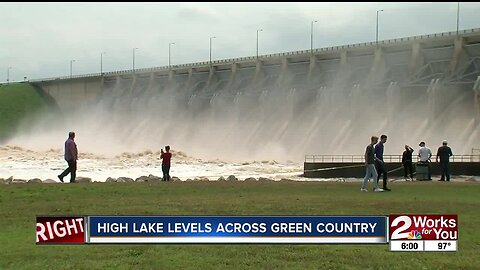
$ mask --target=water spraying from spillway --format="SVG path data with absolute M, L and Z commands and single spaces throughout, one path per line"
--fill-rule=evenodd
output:
M 113 154 L 149 150 L 156 151 L 166 145 L 199 158 L 235 161 L 254 160 L 287 160 L 302 161 L 305 154 L 362 154 L 372 135 L 388 134 L 386 154 L 402 154 L 405 143 L 417 149 L 418 142 L 425 140 L 434 153 L 443 139 L 447 139 L 455 154 L 470 154 L 470 149 L 479 145 L 479 128 L 474 119 L 474 93 L 470 85 L 445 85 L 433 79 L 428 87 L 409 84 L 407 78 L 397 69 L 398 65 L 378 64 L 373 57 L 353 59 L 346 67 L 342 67 L 339 59 L 319 61 L 312 70 L 309 62 L 269 65 L 223 70 L 174 74 L 170 79 L 168 74 L 141 74 L 127 76 L 105 77 L 102 91 L 95 99 L 87 102 L 76 111 L 65 111 L 62 116 L 46 118 L 15 136 L 7 143 L 29 148 L 60 148 L 69 130 L 76 131 L 79 149 L 97 154 Z

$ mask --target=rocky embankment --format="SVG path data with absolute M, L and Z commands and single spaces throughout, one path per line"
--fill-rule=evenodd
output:
M 146 182 L 153 183 L 157 182 L 158 183 L 163 181 L 162 177 L 156 176 L 151 174 L 147 176 L 141 176 L 135 179 L 128 177 L 121 177 L 115 178 L 109 177 L 104 181 L 92 181 L 92 179 L 87 177 L 77 177 L 76 180 L 77 183 L 137 183 Z M 246 178 L 241 180 L 233 175 L 230 175 L 226 177 L 221 176 L 217 179 L 210 179 L 206 177 L 200 177 L 190 178 L 183 180 L 177 177 L 172 176 L 170 181 L 175 182 L 190 182 L 201 181 L 205 182 L 214 181 L 220 181 L 218 182 L 227 181 L 231 182 L 234 181 L 257 182 L 273 182 L 278 181 L 270 178 L 262 177 L 257 178 L 251 177 Z M 42 180 L 38 178 L 28 179 L 30 180 L 22 179 L 17 179 L 12 176 L 6 179 L 0 177 L 0 184 L 62 184 L 69 183 L 69 178 L 68 176 L 64 178 L 65 183 L 62 183 L 58 180 L 48 179 Z M 283 178 L 279 181 L 293 181 L 293 180 L 287 178 Z

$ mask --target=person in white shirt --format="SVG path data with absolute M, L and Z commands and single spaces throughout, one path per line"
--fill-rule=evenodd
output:
M 419 163 L 426 164 L 426 165 L 428 168 L 428 176 L 429 180 L 433 180 L 431 178 L 431 174 L 430 159 L 432 155 L 431 149 L 425 146 L 425 142 L 421 142 L 419 145 L 420 147 L 418 156 L 419 158 Z

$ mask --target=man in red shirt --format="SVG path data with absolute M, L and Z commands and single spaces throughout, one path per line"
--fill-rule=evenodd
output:
M 166 152 L 163 151 L 163 149 L 161 149 L 161 154 L 160 158 L 162 159 L 162 167 L 163 177 L 163 181 L 170 181 L 170 177 L 169 173 L 170 167 L 170 163 L 172 155 L 169 151 L 170 150 L 170 146 L 166 145 L 165 148 Z

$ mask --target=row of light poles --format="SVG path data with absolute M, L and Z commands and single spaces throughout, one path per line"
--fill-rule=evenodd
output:
M 216 36 L 213 36 L 209 38 L 209 60 L 210 66 L 212 63 L 212 39 L 216 39 Z M 132 71 L 135 72 L 135 51 L 139 49 L 140 48 L 133 48 L 132 51 Z M 171 65 L 171 46 L 176 44 L 173 42 L 169 43 L 168 60 L 168 66 L 170 69 Z M 107 53 L 105 52 L 101 52 L 100 57 L 101 55 L 100 68 L 100 73 L 103 74 L 103 55 Z M 259 32 L 263 31 L 263 29 L 258 29 L 257 32 L 257 43 L 256 55 L 258 61 L 258 52 L 259 36 Z M 73 74 L 72 71 L 72 65 L 75 60 L 70 60 L 70 76 L 71 78 Z
M 313 56 L 313 41 L 314 27 L 314 23 L 319 22 L 316 20 L 311 20 L 310 43 L 310 51 Z M 380 10 L 376 10 L 376 37 L 375 41 L 377 47 L 378 45 L 379 20 L 379 13 L 385 11 L 382 9 Z M 258 62 L 259 56 L 259 32 L 263 32 L 263 29 L 256 29 L 256 58 Z M 216 39 L 216 35 L 209 38 L 209 63 L 212 67 L 212 39 Z M 457 2 L 457 9 L 456 32 L 458 37 L 459 27 L 459 16 L 460 2 Z M 140 48 L 132 48 L 132 69 L 135 73 L 135 51 Z M 168 59 L 168 67 L 171 68 L 171 46 L 176 44 L 173 42 L 169 44 Z M 103 56 L 107 52 L 100 52 L 101 59 L 100 64 L 100 72 L 103 76 Z M 77 60 L 70 60 L 70 77 L 74 76 L 73 75 L 73 63 Z M 7 67 L 7 85 L 9 82 L 9 76 L 11 67 Z M 26 80 L 26 77 L 23 78 Z
M 101 52 L 100 55 L 100 74 L 104 75 L 103 74 L 103 55 L 107 54 L 105 53 L 107 52 Z M 134 73 L 135 71 L 135 50 L 137 50 L 140 48 L 133 48 L 132 51 L 133 56 L 132 63 L 132 69 Z M 71 60 L 70 61 L 70 78 L 72 78 L 73 74 L 73 63 L 77 61 L 73 59 Z M 169 67 L 170 65 L 170 60 L 169 61 Z M 8 83 L 8 78 L 7 81 Z M 170 58 L 170 56 L 168 57 Z M 170 52 L 169 53 L 170 55 Z
M 100 74 L 104 75 L 103 74 L 103 55 L 107 54 L 105 53 L 107 52 L 101 52 L 100 55 Z M 132 68 L 134 72 L 135 70 L 135 50 L 140 49 L 138 48 L 133 48 L 133 53 Z M 77 61 L 73 59 L 71 60 L 70 61 L 70 78 L 72 78 L 73 74 L 73 63 Z M 8 78 L 7 81 L 8 83 Z
M 263 29 L 257 29 L 256 32 L 256 58 L 258 62 L 259 54 L 259 32 L 263 32 Z M 213 36 L 209 38 L 209 59 L 210 67 L 212 64 L 212 39 L 216 39 L 216 36 Z M 136 48 L 132 48 L 132 71 L 135 72 L 135 51 L 139 49 L 139 48 L 134 47 Z M 175 44 L 174 42 L 170 43 L 169 42 L 168 61 L 168 67 L 171 68 L 171 46 Z M 103 76 L 103 56 L 107 53 L 105 52 L 101 52 L 100 55 L 100 72 Z M 313 23 L 318 21 L 315 21 L 317 20 L 311 22 L 311 51 L 313 54 Z M 70 61 L 70 78 L 74 77 L 73 76 L 73 64 L 77 60 L 73 59 L 71 60 Z M 10 66 L 7 70 L 7 84 L 9 81 L 9 72 L 11 68 Z
M 257 29 L 256 32 L 256 58 L 258 62 L 259 54 L 259 32 L 261 32 L 264 30 L 262 29 Z M 212 39 L 214 39 L 217 37 L 215 36 L 211 36 L 209 42 L 209 61 L 210 67 L 212 64 Z M 170 66 L 170 49 L 169 51 L 169 68 Z
M 259 56 L 259 32 L 263 32 L 263 29 L 257 29 L 256 32 L 256 58 L 258 62 Z M 313 53 L 313 35 L 314 29 L 313 27 L 314 23 L 318 22 L 317 20 L 313 20 L 311 22 L 310 45 L 310 50 L 312 55 Z M 212 64 L 212 40 L 216 38 L 216 36 L 211 36 L 209 39 L 209 61 L 210 67 Z M 170 43 L 169 42 L 168 59 L 168 67 L 171 68 L 171 46 L 176 44 L 174 42 Z M 132 51 L 132 71 L 135 72 L 135 51 L 139 49 L 140 48 L 133 48 Z M 107 53 L 105 52 L 101 52 L 100 57 L 101 55 L 100 68 L 100 73 L 103 74 L 103 55 Z M 72 78 L 72 63 L 76 61 L 71 59 L 70 64 L 70 75 Z M 378 10 L 377 12 L 377 43 L 378 41 Z
M 376 46 L 378 46 L 378 38 L 379 16 L 379 12 L 385 11 L 383 9 L 381 10 L 377 10 L 376 13 Z M 458 37 L 459 29 L 459 16 L 460 6 L 460 2 L 457 2 L 457 7 L 456 24 L 456 34 Z M 313 21 L 312 23 L 312 36 L 313 34 Z M 313 40 L 313 37 L 312 38 Z
M 9 84 L 10 78 L 10 70 L 13 68 L 11 67 L 7 67 L 7 84 Z M 26 82 L 27 78 L 28 77 L 24 76 L 24 82 Z

